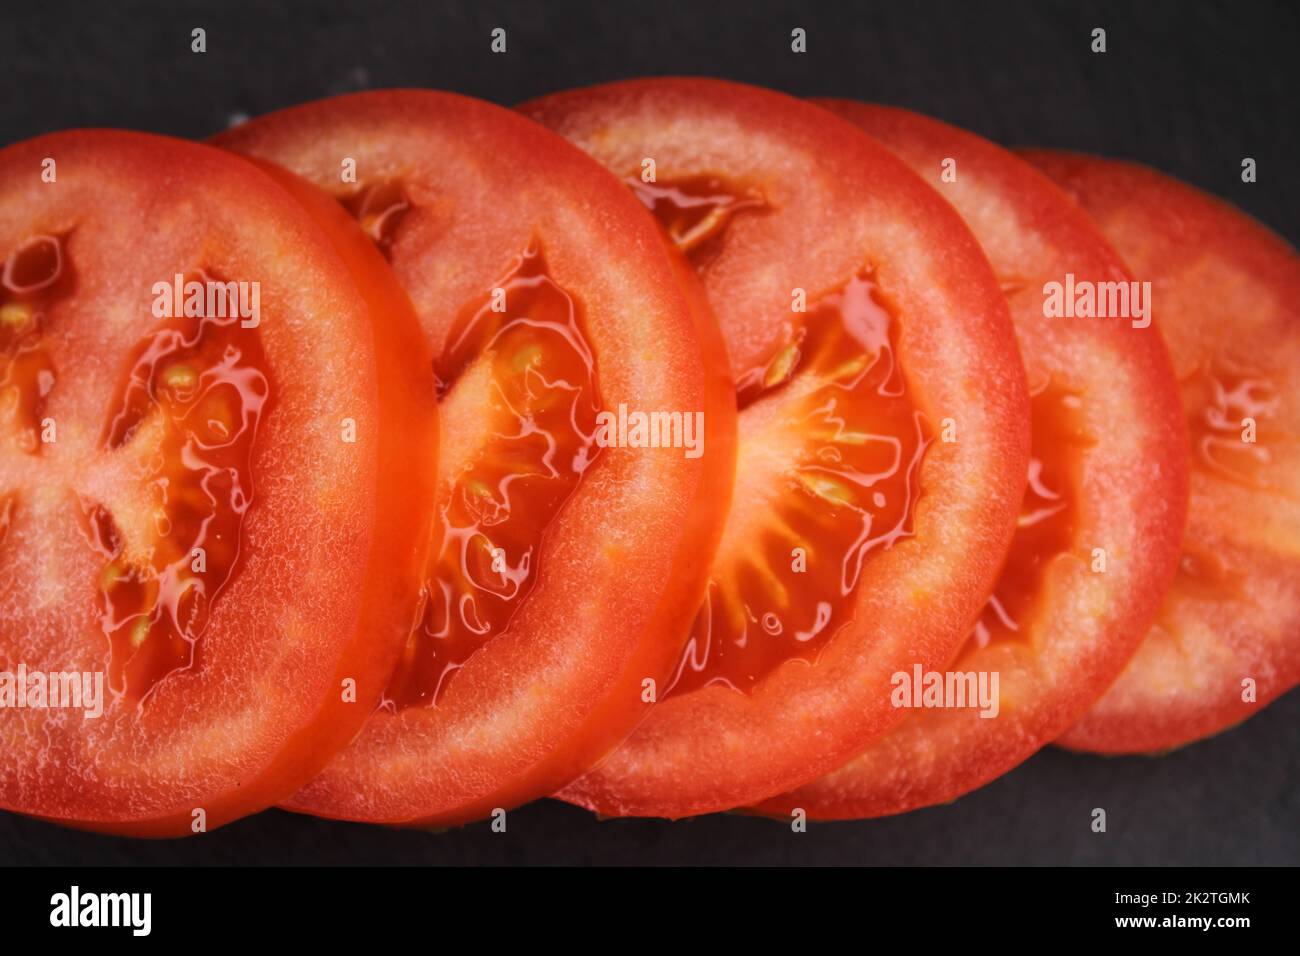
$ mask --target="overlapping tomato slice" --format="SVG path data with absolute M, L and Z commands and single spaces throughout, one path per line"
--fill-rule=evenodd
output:
M 299 788 L 357 732 L 379 696 L 405 635 L 430 539 L 437 428 L 435 395 L 415 314 L 381 258 L 344 212 L 303 183 L 213 148 L 141 134 L 89 131 L 44 136 L 0 151 L 0 591 L 0 805 L 91 830 L 169 836 L 211 828 L 276 802 Z
M 263 117 L 221 136 L 221 145 L 281 164 L 330 191 L 360 219 L 410 293 L 433 351 L 445 425 L 439 500 L 445 543 L 426 568 L 424 596 L 385 701 L 359 738 L 287 806 L 324 816 L 423 825 L 463 822 L 552 792 L 597 760 L 631 731 L 672 672 L 705 586 L 708 563 L 721 533 L 734 470 L 735 404 L 722 339 L 691 274 L 659 235 L 654 221 L 618 181 L 561 138 L 513 112 L 450 94 L 398 91 L 335 98 Z
M 664 79 L 627 82 L 561 93 L 527 104 L 521 110 L 565 135 L 626 181 L 695 266 L 726 335 L 741 410 L 737 476 L 723 540 L 675 682 L 627 743 L 559 795 L 605 814 L 679 816 L 734 807 L 778 792 L 830 770 L 901 715 L 890 704 L 890 674 L 917 661 L 933 667 L 948 659 L 989 590 L 1012 532 L 1025 478 L 1028 410 L 1023 372 L 1001 291 L 970 233 L 949 207 L 906 167 L 854 127 L 809 104 L 772 92 L 721 81 Z
M 1185 744 L 1242 721 L 1300 682 L 1300 443 L 1295 423 L 1300 413 L 1300 255 L 1277 235 L 1231 206 L 1157 172 L 1138 165 L 1037 150 L 1025 155 L 1076 199 L 1122 255 L 1135 277 L 1153 283 L 1156 318 L 1172 356 L 1190 437 L 1191 498 L 1175 584 L 1160 607 L 1155 624 L 1121 676 L 1086 716 L 1060 739 L 1067 748 L 1113 753 L 1158 751 Z
M 985 693 L 927 699 L 914 674 L 901 701 L 914 709 L 900 724 L 836 772 L 761 806 L 764 812 L 785 813 L 801 807 L 811 817 L 860 817 L 899 812 L 952 799 L 1013 768 L 1068 727 L 1119 673 L 1149 626 L 1174 570 L 1186 505 L 1185 435 L 1171 364 L 1159 334 L 1133 298 L 1126 309 L 1092 308 L 1111 315 L 1060 315 L 1050 291 L 1075 289 L 1073 303 L 1132 281 L 1116 253 L 1064 194 L 1022 160 L 978 136 L 906 111 L 834 99 L 821 104 L 869 132 L 935 185 L 963 216 L 986 251 L 1007 297 L 1030 381 L 1032 434 L 1028 484 L 1015 537 L 997 584 L 963 646 L 942 673 L 944 687 L 982 689 Z

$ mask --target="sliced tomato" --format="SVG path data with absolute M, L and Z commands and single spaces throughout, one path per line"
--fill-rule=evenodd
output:
M 41 137 L 0 150 L 0 596 L 0 802 L 5 808 L 89 829 L 157 837 L 208 829 L 275 803 L 301 786 L 355 735 L 379 697 L 405 635 L 432 529 L 431 489 L 437 436 L 435 395 L 416 318 L 403 292 L 355 224 L 307 185 L 214 148 L 122 131 L 78 131 Z
M 554 791 L 614 747 L 640 719 L 680 653 L 721 530 L 734 467 L 735 405 L 722 339 L 700 293 L 681 284 L 691 277 L 661 240 L 653 220 L 614 178 L 561 138 L 512 112 L 476 100 L 433 92 L 393 91 L 335 98 L 263 117 L 220 136 L 220 145 L 276 162 L 331 191 L 369 230 L 411 296 L 434 352 L 445 426 L 440 481 L 445 545 L 427 569 L 424 601 L 384 702 L 355 743 L 286 806 L 325 816 L 401 824 L 442 825 L 467 821 Z M 636 416 L 677 416 L 658 447 L 645 447 Z
M 812 818 L 873 817 L 952 800 L 1013 768 L 1072 724 L 1118 675 L 1148 628 L 1173 575 L 1186 507 L 1185 432 L 1170 360 L 1156 328 L 1137 314 L 1136 300 L 1104 317 L 1046 315 L 1050 290 L 1079 298 L 1130 280 L 1121 260 L 1090 221 L 1051 182 L 1013 154 L 982 138 L 909 111 L 829 99 L 820 104 L 861 127 L 928 179 L 961 213 L 988 255 L 1005 292 L 1029 376 L 1032 426 L 1031 460 L 1018 528 L 997 585 L 963 645 L 942 674 L 944 684 L 969 696 L 931 699 L 944 706 L 927 709 L 915 674 L 900 684 L 902 704 L 923 705 L 843 768 L 762 806 L 763 812 L 787 814 L 800 807 Z
M 1300 682 L 1300 438 L 1294 424 L 1300 417 L 1300 260 L 1294 248 L 1259 223 L 1224 202 L 1143 166 L 1057 152 L 1033 151 L 1025 156 L 1062 186 L 1097 223 L 1139 279 L 1153 283 L 1157 319 L 1172 356 L 1190 434 L 1191 500 L 1177 577 L 1147 637 L 1121 676 L 1086 716 L 1059 740 L 1065 747 L 1107 753 L 1156 752 L 1185 744 L 1239 723 Z
M 890 674 L 917 661 L 940 667 L 957 646 L 991 586 L 1014 526 L 1025 477 L 1028 409 L 1024 375 L 1001 292 L 974 239 L 950 207 L 899 161 L 851 125 L 809 104 L 766 90 L 721 81 L 659 78 L 570 91 L 525 104 L 522 111 L 562 133 L 627 182 L 691 259 L 722 324 L 742 409 L 734 503 L 690 642 L 669 692 L 624 746 L 558 795 L 607 815 L 681 816 L 725 809 L 767 797 L 831 770 L 902 715 L 890 705 Z

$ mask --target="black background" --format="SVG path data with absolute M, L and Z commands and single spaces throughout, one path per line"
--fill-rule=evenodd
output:
M 1298 5 L 1290 3 L 806 2 L 777 2 L 375 3 L 8 3 L 0 36 L 1 143 L 71 126 L 120 126 L 199 138 L 218 131 L 235 118 L 354 89 L 400 86 L 444 88 L 508 104 L 560 88 L 640 75 L 701 74 L 752 82 L 800 95 L 841 95 L 918 109 L 1010 145 L 1054 146 L 1140 160 L 1231 200 L 1296 243 L 1300 194 L 1295 181 Z M 195 839 L 151 843 L 81 834 L 0 814 L 0 863 L 619 863 L 904 864 L 925 863 L 1298 864 L 1300 855 L 1300 694 L 1293 693 L 1236 730 L 1164 757 L 1106 759 L 1046 750 L 1019 769 L 954 804 L 886 820 L 817 825 L 799 835 L 781 823 L 724 814 L 686 822 L 597 821 L 584 812 L 548 800 L 510 814 L 507 833 L 494 835 L 484 823 L 439 835 L 324 822 L 272 810 Z M 498 25 L 508 31 L 508 54 L 489 53 L 489 32 Z M 190 29 L 207 29 L 207 53 L 190 53 Z M 790 30 L 807 30 L 808 53 L 790 53 Z M 1257 159 L 1259 182 L 1240 182 L 1241 159 Z M 1107 809 L 1108 833 L 1090 832 L 1091 810 Z M 1090 52 L 1092 28 L 1107 29 L 1107 53 Z

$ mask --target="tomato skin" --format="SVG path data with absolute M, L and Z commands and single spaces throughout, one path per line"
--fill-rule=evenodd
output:
M 767 675 L 749 695 L 715 685 L 661 701 L 628 742 L 557 796 L 605 815 L 679 817 L 731 808 L 772 795 L 831 769 L 900 715 L 889 706 L 889 673 L 910 661 L 941 662 L 953 651 L 992 583 L 1013 527 L 1027 463 L 1027 399 L 1023 372 L 1003 301 L 982 254 L 958 217 L 909 170 L 855 128 L 808 104 L 766 90 L 714 80 L 669 78 L 622 82 L 550 95 L 519 108 L 559 132 L 623 176 L 639 171 L 643 157 L 653 157 L 664 182 L 714 175 L 761 192 L 770 210 L 732 225 L 720 256 L 701 272 L 703 283 L 723 327 L 736 376 L 753 365 L 790 309 L 791 288 L 836 289 L 868 261 L 903 314 L 901 361 L 921 411 L 934 423 L 955 414 L 967 437 L 960 443 L 933 445 L 922 467 L 915 537 L 874 556 L 870 583 L 858 589 L 851 631 L 834 636 L 815 665 L 787 664 Z
M 975 709 L 928 710 L 912 714 L 850 762 L 820 780 L 758 806 L 759 813 L 786 815 L 798 807 L 815 819 L 876 817 L 952 800 L 1013 768 L 1066 729 L 1118 674 L 1144 634 L 1173 575 L 1186 504 L 1185 433 L 1170 360 L 1155 327 L 1136 329 L 1128 319 L 1045 319 L 1041 287 L 1071 271 L 1080 281 L 1128 281 L 1122 262 L 1093 225 L 1047 179 L 1003 149 L 976 136 L 911 112 L 848 101 L 818 101 L 878 138 L 918 171 L 932 170 L 937 184 L 943 158 L 956 158 L 957 182 L 942 185 L 988 251 L 1008 295 L 1031 383 L 1050 382 L 1082 396 L 1095 443 L 1080 452 L 1081 470 L 1071 489 L 1079 508 L 1066 558 L 1060 556 L 1039 585 L 1029 620 L 1018 621 L 1024 638 L 995 642 L 980 650 L 965 648 L 948 669 L 1000 674 L 1001 709 L 995 717 L 983 719 Z M 1103 544 L 1109 561 L 1105 577 L 1090 572 L 1089 553 Z
M 1058 183 L 1093 218 L 1140 278 L 1150 280 L 1158 291 L 1161 327 L 1183 388 L 1186 413 L 1193 427 L 1191 500 L 1184 542 L 1184 565 L 1162 605 L 1156 623 L 1121 676 L 1087 714 L 1057 741 L 1069 749 L 1110 754 L 1161 752 L 1187 744 L 1237 724 L 1300 683 L 1300 566 L 1293 549 L 1300 532 L 1300 514 L 1294 504 L 1300 465 L 1290 427 L 1300 409 L 1296 385 L 1300 378 L 1300 258 L 1290 244 L 1228 203 L 1141 165 L 1061 152 L 1032 149 L 1022 155 Z M 1257 476 L 1243 483 L 1208 469 L 1197 444 L 1206 414 L 1203 374 L 1240 361 L 1250 365 L 1268 400 L 1257 414 L 1257 445 L 1265 453 Z M 1221 410 L 1233 413 L 1227 433 L 1239 441 L 1241 409 L 1230 403 Z M 1254 700 L 1245 700 L 1245 679 L 1253 681 Z
M 256 448 L 254 501 L 247 515 L 247 562 L 215 602 L 196 668 L 165 676 L 139 712 L 130 702 L 107 705 L 101 726 L 82 731 L 51 719 L 40 755 L 31 753 L 33 721 L 12 712 L 0 715 L 0 733 L 15 760 L 0 777 L 5 807 L 72 827 L 141 837 L 171 837 L 197 832 L 194 810 L 202 807 L 206 831 L 271 805 L 299 788 L 354 736 L 378 698 L 405 634 L 431 531 L 431 509 L 410 504 L 428 500 L 437 451 L 436 395 L 427 377 L 428 355 L 408 300 L 359 229 L 310 186 L 209 147 L 143 134 L 96 130 L 48 135 L 0 150 L 0 165 L 11 188 L 0 194 L 0 242 L 65 221 L 75 224 L 69 243 L 77 285 L 66 322 L 53 330 L 60 344 L 86 343 L 110 357 L 130 343 L 104 339 L 106 327 L 127 334 L 154 321 L 132 281 L 211 259 L 261 281 L 266 310 L 260 332 L 277 392 Z M 103 637 L 80 606 L 92 603 L 88 586 L 53 617 L 37 612 L 25 624 L 49 641 L 47 667 L 94 666 Z M 69 379 L 86 384 L 64 409 L 76 435 L 93 420 L 104 397 L 97 383 L 116 373 L 97 353 L 58 353 Z M 358 421 L 358 440 L 342 452 L 334 410 L 312 404 L 324 396 L 319 371 L 346 353 L 356 391 L 347 411 Z M 142 303 L 138 315 L 95 328 L 75 325 L 85 302 L 102 303 L 106 296 Z M 148 238 L 121 242 L 122 208 L 170 225 Z M 0 601 L 9 607 L 26 579 L 4 562 L 4 549 L 0 543 Z M 47 155 L 58 159 L 58 182 L 27 192 Z M 85 546 L 46 539 L 39 544 L 58 562 Z M 308 312 L 333 318 L 303 339 Z M 39 763 L 59 769 L 33 787 Z M 355 703 L 343 700 L 343 680 L 355 684 Z M 71 660 L 58 647 L 77 647 Z
M 217 138 L 219 145 L 276 162 L 337 192 L 339 156 L 354 156 L 361 177 L 403 181 L 413 201 L 389 249 L 393 267 L 413 297 L 428 340 L 441 349 L 457 309 L 492 286 L 504 263 L 536 238 L 555 282 L 584 304 L 604 407 L 703 409 L 706 451 L 701 459 L 651 458 L 634 449 L 606 448 L 545 534 L 539 581 L 507 629 L 467 660 L 435 707 L 376 713 L 359 739 L 286 807 L 315 815 L 424 827 L 463 823 L 553 792 L 620 742 L 646 713 L 642 682 L 670 674 L 705 584 L 708 562 L 720 536 L 734 463 L 735 401 L 725 351 L 713 317 L 661 240 L 653 221 L 619 183 L 562 139 L 508 110 L 464 97 L 413 89 L 343 96 L 256 119 Z

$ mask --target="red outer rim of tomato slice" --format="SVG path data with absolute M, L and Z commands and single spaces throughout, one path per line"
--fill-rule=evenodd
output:
M 908 111 L 846 101 L 817 101 L 881 140 L 916 170 L 933 172 L 936 187 L 947 192 L 958 211 L 971 210 L 969 223 L 988 253 L 1008 293 L 1032 387 L 1050 381 L 1082 395 L 1095 444 L 1081 451 L 1081 471 L 1075 493 L 1079 511 L 1069 559 L 1056 559 L 1033 607 L 1029 641 L 1002 641 L 958 658 L 951 670 L 999 673 L 1001 704 L 997 717 L 983 718 L 975 708 L 915 712 L 852 761 L 822 779 L 762 805 L 761 812 L 787 814 L 798 806 L 814 819 L 880 816 L 949 801 L 1012 769 L 1070 726 L 1117 676 L 1148 629 L 1176 567 L 1187 498 L 1186 431 L 1170 359 L 1155 325 L 1136 329 L 1129 319 L 1044 318 L 1042 285 L 1073 272 L 1078 282 L 1130 281 L 1122 261 L 1094 225 L 1054 184 L 1012 153 L 976 135 Z M 1104 547 L 1108 563 L 1104 576 L 1090 570 L 1094 547 Z M 956 159 L 956 183 L 940 182 L 944 159 Z
M 468 659 L 434 707 L 376 712 L 362 734 L 313 783 L 286 803 L 287 808 L 324 816 L 417 826 L 456 824 L 551 793 L 609 751 L 643 718 L 642 681 L 671 673 L 706 582 L 707 564 L 720 536 L 734 462 L 735 402 L 722 339 L 700 293 L 691 291 L 651 217 L 619 182 L 563 139 L 509 110 L 462 96 L 418 90 L 396 90 L 335 97 L 261 117 L 219 136 L 219 145 L 276 162 L 321 185 L 338 184 L 341 158 L 356 158 L 359 177 L 396 178 L 411 186 L 413 204 L 392 247 L 392 265 L 412 296 L 428 337 L 440 345 L 459 307 L 488 291 L 504 266 L 534 237 L 541 243 L 552 279 L 584 304 L 604 407 L 704 409 L 707 439 L 702 459 L 619 448 L 605 448 L 544 537 L 539 581 L 507 629 Z
M 1243 721 L 1300 682 L 1300 564 L 1295 557 L 1295 506 L 1274 495 L 1250 492 L 1210 477 L 1194 464 L 1186 544 L 1222 555 L 1225 565 L 1246 569 L 1248 593 L 1226 601 L 1176 588 L 1165 597 L 1156 625 L 1113 687 L 1057 742 L 1071 749 L 1117 754 L 1163 751 L 1203 738 Z M 1225 346 L 1281 365 L 1283 431 L 1296 420 L 1300 363 L 1296 357 L 1300 323 L 1300 257 L 1287 241 L 1228 203 L 1139 164 L 1053 151 L 1033 150 L 1022 154 L 1064 188 L 1097 223 L 1134 270 L 1146 272 L 1177 305 L 1165 308 L 1161 327 L 1181 377 L 1207 355 L 1218 355 Z M 1293 453 L 1273 471 L 1284 479 L 1298 468 Z M 1243 701 L 1243 678 L 1254 680 L 1255 700 Z M 1260 419 L 1260 441 L 1271 426 Z
M 203 671 L 216 673 L 251 653 L 259 660 L 253 679 L 221 677 L 232 689 L 223 692 L 201 674 L 185 674 L 187 687 L 169 687 L 165 677 L 146 706 L 146 725 L 128 731 L 146 743 L 114 754 L 112 736 L 93 745 L 96 765 L 117 766 L 107 787 L 79 777 L 76 796 L 60 800 L 58 811 L 5 796 L 5 806 L 68 826 L 132 836 L 161 837 L 194 833 L 194 809 L 202 807 L 207 831 L 273 804 L 309 781 L 358 731 L 380 694 L 404 638 L 430 538 L 432 511 L 408 506 L 431 492 L 438 440 L 436 394 L 427 379 L 428 355 L 409 301 L 358 227 L 305 183 L 210 147 L 158 136 L 113 130 L 78 130 L 44 136 L 0 150 L 0 164 L 10 182 L 37 177 L 43 156 L 57 158 L 58 189 L 87 191 L 93 203 L 116 188 L 115 176 L 138 177 L 129 210 L 163 217 L 180 205 L 177 247 L 187 249 L 187 204 L 227 203 L 229 208 L 207 212 L 203 227 L 226 227 L 235 239 L 211 243 L 235 259 L 294 274 L 262 278 L 265 303 L 291 290 L 316 309 L 328 301 L 335 328 L 308 343 L 304 328 L 282 329 L 279 315 L 266 314 L 260 327 L 272 372 L 282 386 L 255 459 L 255 470 L 273 460 L 274 476 L 289 488 L 271 489 L 263 474 L 248 521 L 266 549 L 280 557 L 252 558 L 214 605 Z M 315 355 L 338 357 L 343 351 L 362 395 L 348 407 L 359 426 L 354 451 L 338 455 L 337 410 L 306 407 L 315 395 L 303 387 Z M 324 494 L 306 461 L 272 446 L 287 440 L 279 415 L 304 427 L 296 442 L 318 464 L 350 473 L 321 498 L 311 521 L 286 512 L 294 495 Z M 278 598 L 274 612 L 260 595 L 319 582 L 325 561 L 344 562 L 348 588 L 326 589 L 310 605 Z M 0 235 L 9 228 L 57 228 L 66 216 L 81 234 L 94 214 L 60 207 L 23 217 L 0 214 Z M 139 247 L 160 248 L 159 243 L 125 244 L 112 248 L 87 248 L 88 255 L 138 268 Z M 78 296 L 94 296 L 106 279 L 79 262 Z M 287 639 L 267 624 L 282 610 L 293 611 L 297 638 Z M 260 621 L 265 632 L 240 649 L 241 638 L 211 632 L 235 633 Z M 189 737 L 158 748 L 155 743 L 186 724 Z M 321 534 L 312 523 L 321 516 L 347 530 Z M 193 697 L 221 704 L 206 722 Z M 222 740 L 206 764 L 205 734 Z M 106 713 L 102 720 L 140 724 L 132 715 Z M 343 699 L 343 681 L 354 681 L 355 703 Z M 264 243 L 283 250 L 274 255 L 260 251 Z
M 1004 299 L 975 240 L 951 208 L 898 160 L 851 125 L 805 102 L 760 88 L 709 79 L 669 78 L 622 82 L 548 96 L 520 107 L 624 175 L 639 170 L 642 156 L 654 156 L 661 180 L 706 173 L 760 188 L 770 208 L 748 225 L 745 244 L 704 277 L 736 370 L 753 361 L 789 309 L 791 288 L 835 289 L 871 259 L 881 284 L 901 312 L 900 359 L 919 408 L 933 423 L 955 416 L 964 435 L 957 443 L 931 445 L 922 467 L 914 537 L 874 556 L 871 583 L 858 589 L 853 625 L 831 639 L 815 665 L 781 665 L 747 695 L 715 685 L 662 701 L 624 746 L 558 796 L 606 815 L 682 816 L 726 809 L 771 795 L 832 769 L 898 716 L 889 703 L 889 674 L 910 661 L 946 661 L 993 584 L 1023 492 L 1028 441 L 1026 385 Z

